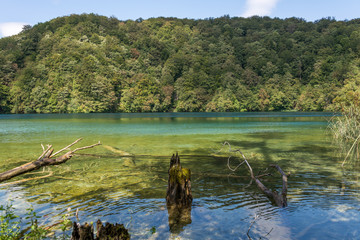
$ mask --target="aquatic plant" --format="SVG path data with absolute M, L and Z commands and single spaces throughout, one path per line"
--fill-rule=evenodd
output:
M 20 234 L 20 221 L 21 223 L 19 216 L 15 215 L 14 210 L 14 209 L 11 203 L 4 206 L 2 204 L 0 207 L 0 213 L 2 213 L 0 216 L 0 240 L 8 240 L 17 239 Z
M 341 148 L 341 153 L 345 156 L 343 161 L 342 166 L 349 160 L 350 163 L 353 160 L 360 160 L 360 109 L 355 106 L 351 106 L 346 108 L 346 110 L 342 112 L 342 116 L 336 116 L 331 119 L 329 126 L 332 132 L 334 138 L 334 142 Z
M 40 226 L 37 220 L 42 217 L 40 215 L 39 217 L 32 207 L 28 208 L 24 218 L 25 219 L 25 223 L 22 228 L 21 225 L 23 218 L 15 214 L 15 209 L 11 203 L 4 205 L 0 205 L 0 240 L 15 240 L 20 239 L 31 240 L 35 240 L 44 239 L 48 237 L 53 234 L 50 230 L 53 226 L 48 227 Z M 53 236 L 53 239 L 60 239 L 64 240 L 70 238 L 65 232 L 70 228 L 71 224 L 68 213 L 62 215 L 62 219 L 60 223 L 60 229 L 62 232 L 62 236 Z
M 344 83 L 345 83 L 343 87 L 337 92 L 337 96 L 333 101 L 333 110 L 341 112 L 343 116 L 333 118 L 331 122 L 330 127 L 333 133 L 336 144 L 339 145 L 342 150 L 341 152 L 345 154 L 345 158 L 342 164 L 343 166 L 347 160 L 347 159 L 354 160 L 352 159 L 359 160 L 360 156 L 359 148 L 360 134 L 360 87 L 359 89 L 360 81 L 360 60 L 356 59 L 348 65 L 350 70 Z
M 49 231 L 42 227 L 38 225 L 38 223 L 37 219 L 42 217 L 37 215 L 33 208 L 32 207 L 27 209 L 28 211 L 26 215 L 25 219 L 30 219 L 30 231 L 26 234 L 24 239 L 27 240 L 35 240 L 42 239 L 46 238 L 46 237 L 49 232 Z

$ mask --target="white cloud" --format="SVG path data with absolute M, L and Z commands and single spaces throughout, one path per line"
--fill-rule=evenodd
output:
M 244 17 L 248 17 L 256 15 L 261 16 L 269 16 L 272 10 L 276 5 L 279 0 L 247 0 L 246 3 L 246 10 L 243 14 L 242 16 Z
M 5 37 L 11 36 L 17 34 L 22 31 L 24 25 L 28 25 L 26 23 L 16 22 L 7 22 L 5 23 L 0 23 L 0 36 Z

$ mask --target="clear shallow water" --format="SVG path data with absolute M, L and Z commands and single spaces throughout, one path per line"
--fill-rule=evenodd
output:
M 4 203 L 10 199 L 14 199 L 14 205 L 21 215 L 31 204 L 42 218 L 41 223 L 48 225 L 58 221 L 69 206 L 73 214 L 78 207 L 81 222 L 102 220 L 127 224 L 133 239 L 145 239 L 152 238 L 163 239 L 179 237 L 185 239 L 247 239 L 246 233 L 255 216 L 260 215 L 249 232 L 252 238 L 266 237 L 272 239 L 360 239 L 360 211 L 359 167 L 353 167 L 342 170 L 327 129 L 327 120 L 333 114 L 315 113 L 166 113 L 160 114 L 10 115 L 0 115 L 0 172 L 37 158 L 42 151 L 40 143 L 53 145 L 56 151 L 80 137 L 85 139 L 77 145 L 82 146 L 101 141 L 103 145 L 86 151 L 61 165 L 48 167 L 44 170 L 54 172 L 53 176 L 20 184 L 0 187 L 0 202 Z M 241 167 L 233 174 L 227 167 L 227 149 L 221 147 L 224 141 L 229 141 L 234 148 L 239 147 L 247 157 L 255 172 L 265 169 L 269 164 L 277 163 L 287 172 L 291 172 L 288 185 L 288 207 L 281 209 L 273 205 L 253 184 L 248 187 L 250 177 L 246 167 Z M 177 151 L 180 155 L 182 166 L 192 169 L 192 189 L 194 198 L 191 215 L 191 223 L 184 226 L 179 233 L 170 233 L 165 198 L 167 183 L 167 172 L 170 156 Z M 281 177 L 274 171 L 274 177 L 263 179 L 266 187 L 281 189 Z M 109 150 L 107 146 L 131 153 L 134 157 L 125 157 Z M 42 174 L 28 174 L 15 180 L 38 176 Z M 156 227 L 156 233 L 152 236 L 149 230 Z M 237 162 L 237 158 L 232 158 L 233 167 Z

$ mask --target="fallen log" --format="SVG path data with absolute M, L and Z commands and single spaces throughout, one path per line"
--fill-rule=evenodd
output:
M 19 175 L 38 169 L 41 167 L 51 165 L 56 165 L 64 163 L 72 157 L 75 152 L 97 146 L 102 144 L 99 142 L 95 144 L 88 146 L 81 147 L 74 150 L 70 150 L 70 147 L 82 140 L 81 138 L 68 145 L 55 153 L 53 153 L 54 149 L 52 149 L 52 145 L 48 145 L 47 149 L 45 149 L 42 144 L 43 153 L 39 156 L 37 160 L 17 167 L 7 171 L 0 173 L 0 182 L 7 180 Z M 54 157 L 65 150 L 69 150 L 68 152 L 56 158 Z
M 222 145 L 229 145 L 230 151 L 231 152 L 236 152 L 241 154 L 244 160 L 234 169 L 233 170 L 230 166 L 230 156 L 228 159 L 228 168 L 233 171 L 234 171 L 240 166 L 244 163 L 248 166 L 252 180 L 254 180 L 260 190 L 265 193 L 266 196 L 278 206 L 281 207 L 286 207 L 287 205 L 287 179 L 290 175 L 291 174 L 286 175 L 280 167 L 281 166 L 275 165 L 270 165 L 270 167 L 275 167 L 282 176 L 283 185 L 282 186 L 282 190 L 281 194 L 276 191 L 276 190 L 272 191 L 267 188 L 259 179 L 261 176 L 265 176 L 268 174 L 264 174 L 259 176 L 255 176 L 251 167 L 245 156 L 239 149 L 232 151 L 231 149 L 231 145 L 227 142 L 226 142 Z

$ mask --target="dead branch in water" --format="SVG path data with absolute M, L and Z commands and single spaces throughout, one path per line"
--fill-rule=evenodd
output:
M 71 144 L 53 154 L 54 149 L 52 149 L 52 145 L 48 145 L 47 149 L 41 144 L 43 151 L 36 161 L 30 162 L 7 171 L 0 174 L 0 182 L 10 179 L 14 177 L 34 170 L 44 166 L 52 165 L 56 165 L 64 163 L 71 158 L 76 151 L 84 150 L 85 149 L 92 148 L 102 144 L 99 142 L 95 144 L 88 146 L 81 147 L 74 150 L 68 149 L 83 139 L 79 138 Z M 56 158 L 52 158 L 56 155 L 66 150 L 69 150 L 68 152 Z
M 238 168 L 243 164 L 245 163 L 247 165 L 250 172 L 251 177 L 256 183 L 258 187 L 263 192 L 264 192 L 269 199 L 275 202 L 276 205 L 280 207 L 286 207 L 287 205 L 287 179 L 290 175 L 290 172 L 287 176 L 280 167 L 281 166 L 275 165 L 270 165 L 270 167 L 273 167 L 277 169 L 282 176 L 283 185 L 281 194 L 279 194 L 276 190 L 274 191 L 269 190 L 259 179 L 261 177 L 265 175 L 265 174 L 259 176 L 255 176 L 253 172 L 253 170 L 246 158 L 244 154 L 239 150 L 241 149 L 231 150 L 231 144 L 225 141 L 223 145 L 228 145 L 229 147 L 229 151 L 231 152 L 235 152 L 241 154 L 244 160 L 238 164 L 235 168 L 231 168 L 230 165 L 230 161 L 231 155 L 228 159 L 227 165 L 230 170 L 234 171 Z
M 49 171 L 47 175 L 36 177 L 23 179 L 21 180 L 0 184 L 0 187 L 16 184 L 26 182 L 28 181 L 41 179 L 49 177 L 53 175 L 53 172 L 51 171 Z M 41 173 L 40 171 L 39 173 Z

